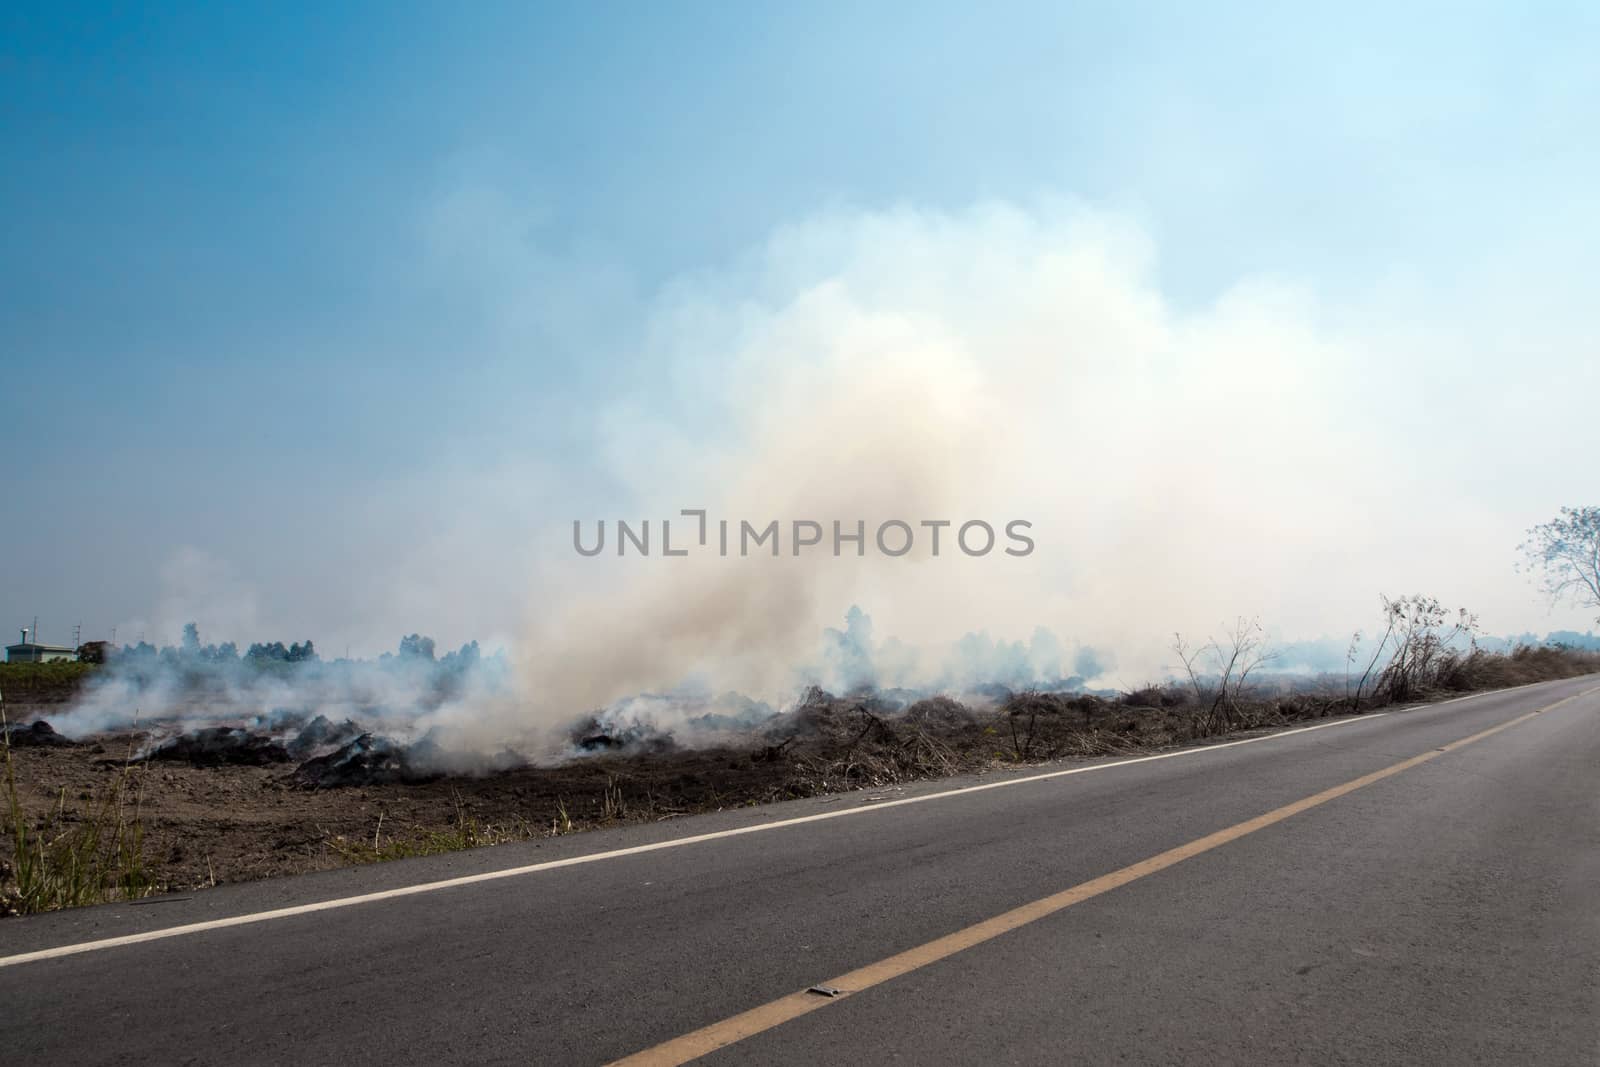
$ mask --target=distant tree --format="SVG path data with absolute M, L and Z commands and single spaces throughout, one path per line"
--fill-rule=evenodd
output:
M 297 643 L 290 646 L 286 658 L 289 662 L 307 662 L 316 661 L 318 657 L 314 649 L 312 641 L 308 639 L 303 644 Z
M 276 661 L 286 661 L 289 656 L 289 650 L 280 642 L 273 642 L 269 644 L 257 643 L 252 644 L 247 651 L 245 657 L 248 660 L 259 662 Z
M 1545 644 L 1583 650 L 1600 651 L 1600 637 L 1590 632 L 1580 633 L 1575 631 L 1563 630 L 1549 633 L 1544 640 Z
M 447 653 L 440 661 L 441 665 L 444 669 L 464 672 L 472 669 L 480 660 L 481 654 L 478 642 L 474 640 L 463 646 L 459 651 Z
M 111 653 L 109 643 L 105 641 L 89 641 L 80 646 L 77 651 L 78 662 L 98 664 L 104 664 Z
M 435 660 L 435 643 L 432 638 L 416 634 L 412 634 L 402 638 L 399 647 L 399 658 L 409 660 L 424 660 L 430 662 Z
M 1526 569 L 1537 574 L 1539 582 L 1552 603 L 1570 601 L 1584 608 L 1600 609 L 1600 507 L 1564 508 L 1556 519 L 1529 529 L 1527 539 L 1518 547 L 1524 556 Z
M 197 624 L 193 622 L 184 624 L 181 646 L 181 651 L 185 656 L 198 657 L 201 651 L 201 647 Z

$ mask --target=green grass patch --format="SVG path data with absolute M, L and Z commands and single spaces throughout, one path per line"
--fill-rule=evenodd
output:
M 0 663 L 0 692 L 6 700 L 15 703 L 30 703 L 53 702 L 70 700 L 98 668 L 96 664 L 71 661 L 58 661 L 43 663 Z

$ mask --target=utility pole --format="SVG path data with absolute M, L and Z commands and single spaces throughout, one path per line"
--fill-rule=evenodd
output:
M 82 643 L 81 640 L 81 632 L 82 626 L 81 622 L 74 625 L 74 648 L 80 647 Z

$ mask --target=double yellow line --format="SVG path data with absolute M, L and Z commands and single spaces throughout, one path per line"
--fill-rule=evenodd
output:
M 632 1067 L 661 1067 L 683 1064 L 837 1002 L 842 997 L 857 993 L 917 970 L 1107 892 L 1217 848 L 1360 789 L 1487 738 L 1599 690 L 1597 686 L 1522 715 L 1501 724 L 1267 812 L 1117 870 L 1005 912 L 978 923 L 822 983 L 818 988 L 838 991 L 832 996 L 810 991 L 795 992 L 614 1062 Z

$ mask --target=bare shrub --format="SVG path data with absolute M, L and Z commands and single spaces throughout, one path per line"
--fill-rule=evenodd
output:
M 1246 691 L 1250 675 L 1274 658 L 1267 646 L 1264 631 L 1259 622 L 1242 618 L 1220 639 L 1214 637 L 1197 649 L 1190 649 L 1180 634 L 1175 634 L 1173 648 L 1181 662 L 1200 709 L 1195 717 L 1197 736 L 1206 736 L 1233 728 L 1241 697 Z

